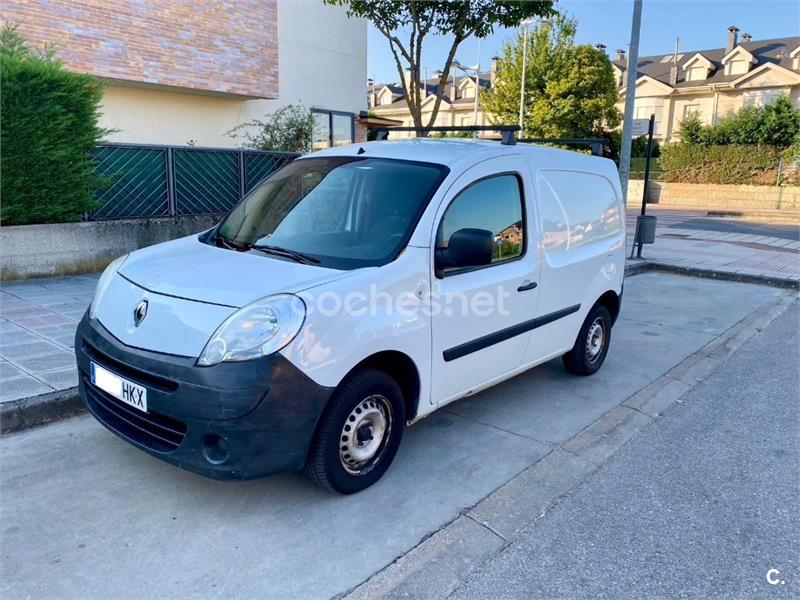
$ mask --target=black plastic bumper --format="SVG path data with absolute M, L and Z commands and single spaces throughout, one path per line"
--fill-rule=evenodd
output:
M 258 360 L 224 363 L 209 367 L 197 367 L 193 358 L 180 357 L 132 348 L 121 343 L 97 321 L 91 321 L 85 316 L 77 328 L 75 348 L 80 377 L 79 386 L 81 399 L 93 415 L 114 433 L 154 456 L 188 470 L 216 479 L 247 479 L 299 469 L 304 463 L 317 421 L 333 389 L 315 383 L 281 355 L 277 353 Z M 147 389 L 147 413 L 128 406 L 91 384 L 90 374 L 91 361 Z

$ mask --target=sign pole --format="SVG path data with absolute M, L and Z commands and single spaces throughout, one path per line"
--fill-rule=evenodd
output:
M 645 216 L 648 193 L 650 173 L 654 130 L 655 115 L 651 114 L 649 121 L 645 169 L 643 188 L 643 193 L 641 211 L 641 216 Z M 640 238 L 637 253 L 637 257 L 641 258 L 642 250 L 644 242 Z

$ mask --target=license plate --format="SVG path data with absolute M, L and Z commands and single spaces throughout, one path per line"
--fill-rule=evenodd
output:
M 125 379 L 92 362 L 90 363 L 91 369 L 91 381 L 95 386 L 123 402 L 146 413 L 147 411 L 147 389 Z

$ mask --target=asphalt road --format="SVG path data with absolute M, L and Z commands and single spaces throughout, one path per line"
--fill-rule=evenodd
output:
M 769 236 L 796 241 L 800 240 L 800 228 L 794 225 L 752 222 L 726 218 L 693 218 L 678 224 L 669 225 L 672 227 L 678 227 L 684 229 L 690 229 L 712 231 L 722 233 L 739 233 L 747 235 L 756 235 Z
M 657 215 L 659 228 L 676 228 L 718 232 L 719 233 L 738 233 L 748 235 L 760 235 L 792 240 L 796 241 L 800 240 L 800 229 L 796 225 L 743 220 L 732 217 L 707 217 L 707 211 L 677 210 L 648 206 L 648 214 Z M 632 233 L 635 229 L 636 217 L 639 213 L 639 210 L 629 207 L 626 212 L 628 232 Z
M 791 308 L 726 361 L 717 371 L 690 392 L 660 420 L 648 427 L 579 487 L 455 592 L 459 598 L 745 598 L 800 597 L 800 406 L 800 344 L 800 310 L 796 301 Z

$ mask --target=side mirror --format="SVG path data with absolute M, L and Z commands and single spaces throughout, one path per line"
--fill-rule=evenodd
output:
M 455 231 L 451 236 L 447 248 L 440 248 L 436 250 L 435 263 L 437 275 L 441 275 L 446 269 L 453 269 L 489 265 L 492 261 L 495 242 L 493 233 L 487 230 L 472 228 L 466 228 Z

